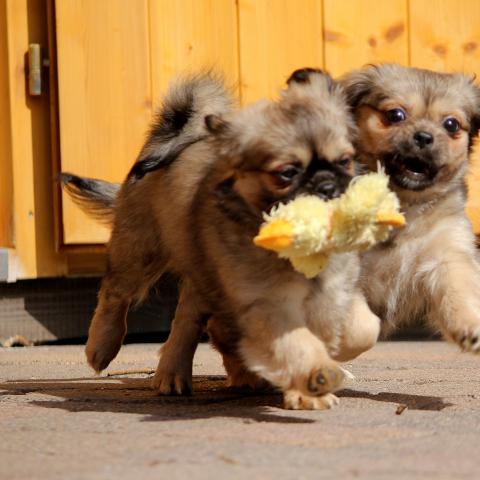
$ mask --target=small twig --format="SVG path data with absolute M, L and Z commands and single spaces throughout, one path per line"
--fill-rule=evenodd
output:
M 398 415 L 400 415 L 409 407 L 405 404 L 399 404 L 397 408 L 395 413 Z
M 134 374 L 151 374 L 155 373 L 155 369 L 147 368 L 143 369 L 123 370 L 108 372 L 107 372 L 106 376 L 109 377 L 116 376 L 120 376 Z

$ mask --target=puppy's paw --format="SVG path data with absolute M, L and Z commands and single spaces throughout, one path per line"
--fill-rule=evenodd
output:
M 294 410 L 323 410 L 330 409 L 334 406 L 339 404 L 339 400 L 333 393 L 329 393 L 319 396 L 307 396 L 297 390 L 287 390 L 284 394 L 284 408 Z
M 109 336 L 101 335 L 96 333 L 90 334 L 85 349 L 86 356 L 89 364 L 97 373 L 99 373 L 106 368 L 117 355 L 121 347 L 123 341 L 124 333 L 120 331 L 112 331 Z
M 192 395 L 192 375 L 179 372 L 158 371 L 158 368 L 152 380 L 151 387 L 160 395 L 186 395 L 184 396 Z
M 307 381 L 307 391 L 312 395 L 322 395 L 337 390 L 342 384 L 345 378 L 344 369 L 339 366 L 339 365 L 331 364 L 312 371 Z
M 467 352 L 480 353 L 480 325 L 462 329 L 458 331 L 450 334 L 454 341 L 460 346 L 463 351 Z

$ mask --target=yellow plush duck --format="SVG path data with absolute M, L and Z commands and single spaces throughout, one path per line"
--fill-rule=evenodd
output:
M 379 242 L 386 240 L 392 228 L 405 225 L 405 218 L 399 211 L 399 202 L 397 196 L 388 187 L 388 176 L 382 171 L 357 177 L 352 180 L 346 192 L 339 198 L 326 202 L 313 195 L 299 197 L 289 203 L 276 206 L 267 214 L 258 234 L 254 239 L 255 245 L 278 253 L 280 257 L 289 259 L 295 269 L 309 278 L 315 277 L 326 265 L 331 254 L 355 250 L 364 250 Z

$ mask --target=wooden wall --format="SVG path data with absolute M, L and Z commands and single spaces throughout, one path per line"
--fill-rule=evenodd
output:
M 144 133 L 158 100 L 174 76 L 185 71 L 213 67 L 225 73 L 227 80 L 235 88 L 242 103 L 248 103 L 262 97 L 274 97 L 291 71 L 302 66 L 318 66 L 337 76 L 368 63 L 393 62 L 448 71 L 480 72 L 480 2 L 476 0 L 148 0 L 74 0 L 62 1 L 56 0 L 57 22 L 58 65 L 62 170 L 121 182 L 144 140 Z M 108 231 L 85 216 L 64 195 L 63 200 L 63 239 L 66 244 L 102 243 L 108 239 Z M 472 193 L 468 209 L 480 232 L 476 211 L 480 206 L 480 197 Z M 470 181 L 473 193 L 478 169 L 475 164 Z
M 58 66 L 60 149 L 61 170 L 120 182 L 135 159 L 155 108 L 169 81 L 178 73 L 212 67 L 222 70 L 243 104 L 264 97 L 274 97 L 293 69 L 308 66 L 322 67 L 336 76 L 367 63 L 394 62 L 446 71 L 480 72 L 480 0 L 47 0 L 55 6 Z M 20 276 L 31 277 L 69 272 L 78 262 L 55 252 L 55 221 L 52 196 L 52 178 L 55 173 L 51 168 L 48 94 L 42 99 L 27 98 L 25 87 L 25 53 L 30 42 L 37 41 L 47 45 L 46 0 L 0 0 L 0 64 L 8 64 L 8 70 L 0 69 L 0 117 L 9 119 L 0 126 L 0 246 L 13 246 L 20 259 Z M 83 216 L 64 196 L 61 203 L 63 212 L 59 221 L 63 245 L 75 247 L 106 242 L 109 231 Z M 470 197 L 467 209 L 476 229 L 480 233 L 480 164 L 476 154 L 469 180 Z

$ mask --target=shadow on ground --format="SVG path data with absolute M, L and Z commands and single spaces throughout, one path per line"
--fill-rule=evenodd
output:
M 407 394 L 388 392 L 381 392 L 374 394 L 368 392 L 348 389 L 344 389 L 336 394 L 341 398 L 343 397 L 354 398 L 361 398 L 376 401 L 392 403 L 406 406 L 409 410 L 417 410 L 440 411 L 455 404 L 444 401 L 442 397 Z
M 273 391 L 255 392 L 241 391 L 225 387 L 225 376 L 194 376 L 194 396 L 158 396 L 150 389 L 150 378 L 110 378 L 106 377 L 69 379 L 23 380 L 0 383 L 0 398 L 13 395 L 33 395 L 29 403 L 47 408 L 58 408 L 71 412 L 104 412 L 127 413 L 144 415 L 143 421 L 163 421 L 197 419 L 220 417 L 237 417 L 247 422 L 300 423 L 313 423 L 317 420 L 290 415 L 286 410 L 277 414 L 271 407 L 281 407 L 282 401 L 281 395 Z M 403 405 L 412 410 L 429 410 L 438 411 L 453 405 L 446 402 L 440 397 L 384 392 L 376 394 L 356 390 L 346 389 L 337 393 L 340 398 L 357 398 Z M 45 399 L 44 396 L 55 397 L 62 400 Z
M 64 401 L 56 401 L 33 398 L 30 403 L 47 408 L 60 408 L 70 412 L 104 412 L 129 413 L 145 415 L 143 421 L 164 421 L 198 419 L 218 417 L 238 417 L 248 422 L 311 423 L 315 420 L 275 414 L 270 407 L 281 407 L 281 395 L 275 392 L 254 393 L 227 388 L 224 376 L 195 376 L 193 385 L 195 396 L 158 396 L 150 387 L 150 378 L 94 378 L 16 381 L 0 383 L 0 397 L 7 395 L 27 395 L 32 393 L 60 398 Z

